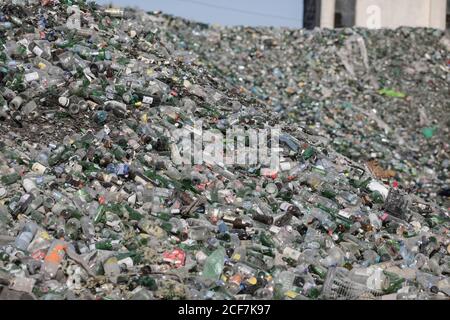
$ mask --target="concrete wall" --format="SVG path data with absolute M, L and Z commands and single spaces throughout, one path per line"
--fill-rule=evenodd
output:
M 446 4 L 447 0 L 357 0 L 356 7 L 355 25 L 360 27 L 375 28 L 396 28 L 401 26 L 422 27 L 431 27 L 441 29 L 445 29 L 446 25 Z
M 396 28 L 401 26 L 422 27 L 430 27 L 444 30 L 446 27 L 446 9 L 448 0 L 356 0 L 355 21 L 356 26 L 374 29 L 379 28 Z M 321 19 L 320 26 L 323 28 L 333 28 L 335 24 L 336 0 L 321 0 Z
M 334 28 L 335 8 L 335 4 L 336 6 L 335 0 L 322 0 L 321 3 L 320 28 Z

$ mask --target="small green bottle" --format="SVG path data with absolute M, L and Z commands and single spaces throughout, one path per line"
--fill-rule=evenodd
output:
M 14 183 L 20 180 L 20 175 L 16 173 L 11 173 L 13 174 L 10 174 L 2 176 L 1 181 L 4 185 L 9 185 Z
M 402 286 L 405 281 L 403 278 L 395 274 L 390 272 L 384 271 L 384 273 L 386 276 L 388 280 L 389 285 L 387 287 L 384 291 L 384 293 L 389 294 L 398 292 L 402 287 Z
M 327 274 L 327 270 L 324 268 L 318 265 L 311 265 L 310 268 L 311 272 L 318 275 L 321 279 L 325 279 Z
M 103 218 L 105 212 L 105 208 L 104 205 L 100 205 L 98 208 L 94 218 L 94 223 L 96 224 L 100 222 Z
M 270 235 L 265 232 L 262 232 L 260 236 L 260 240 L 262 245 L 273 248 L 274 246 L 275 248 L 275 244 L 273 240 L 270 236 Z
M 110 251 L 113 250 L 113 246 L 111 242 L 112 241 L 105 240 L 107 241 L 101 241 L 96 243 L 95 245 L 96 249 L 102 250 L 106 250 Z
M 304 160 L 308 160 L 310 158 L 315 154 L 315 150 L 311 147 L 306 148 L 302 155 Z

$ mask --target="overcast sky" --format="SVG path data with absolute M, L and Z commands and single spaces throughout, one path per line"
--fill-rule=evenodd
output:
M 108 4 L 112 3 L 119 6 L 136 6 L 147 11 L 160 10 L 167 13 L 201 22 L 212 23 L 217 23 L 223 25 L 275 26 L 282 26 L 298 28 L 302 26 L 303 0 L 95 0 L 100 4 Z

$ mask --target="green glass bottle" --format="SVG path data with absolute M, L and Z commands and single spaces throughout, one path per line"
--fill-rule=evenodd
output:
M 325 197 L 330 199 L 334 199 L 335 198 L 337 194 L 331 188 L 327 186 L 327 187 L 322 188 L 321 193 L 321 195 Z
M 172 224 L 169 222 L 165 221 L 161 223 L 160 222 L 160 227 L 167 232 L 170 233 L 172 232 L 173 228 Z
M 310 271 L 313 273 L 318 275 L 321 279 L 325 279 L 327 274 L 327 270 L 326 269 L 319 265 L 311 265 L 310 267 Z
M 402 286 L 405 281 L 406 280 L 394 273 L 393 273 L 385 271 L 383 272 L 386 276 L 389 284 L 385 290 L 383 290 L 385 294 L 389 294 L 398 292 L 402 287 Z
M 101 241 L 96 243 L 95 245 L 96 249 L 102 250 L 106 250 L 111 251 L 113 250 L 113 246 L 111 242 L 112 241 L 106 240 L 105 241 Z
M 273 248 L 275 247 L 275 244 L 273 240 L 268 233 L 264 232 L 262 232 L 260 236 L 260 240 L 262 245 Z
M 116 160 L 121 161 L 126 158 L 126 153 L 120 146 L 116 146 L 113 150 L 113 155 L 115 156 Z
M 104 219 L 105 208 L 104 205 L 100 205 L 98 208 L 96 213 L 94 217 L 94 223 L 96 224 L 100 222 Z
M 1 182 L 5 185 L 9 185 L 14 183 L 20 180 L 21 179 L 20 175 L 16 173 L 12 173 L 12 174 L 5 175 L 1 177 Z
M 307 296 L 308 297 L 312 299 L 318 299 L 321 293 L 321 291 L 316 287 L 314 287 L 309 290 L 308 289 Z
M 383 197 L 380 192 L 376 191 L 374 191 L 370 193 L 370 197 L 373 202 L 373 203 L 377 203 L 381 204 L 385 202 L 384 201 Z
M 130 220 L 134 220 L 138 221 L 141 220 L 143 216 L 137 211 L 132 208 L 128 205 L 123 206 L 125 207 L 125 208 L 128 212 Z
M 149 276 L 144 276 L 140 278 L 139 279 L 138 283 L 143 286 L 153 291 L 157 289 L 158 288 L 155 279 Z
M 172 215 L 168 213 L 160 212 L 161 213 L 151 214 L 153 215 L 159 219 L 163 220 L 164 221 L 169 221 L 172 217 Z
M 283 284 L 276 284 L 274 288 L 274 294 L 273 296 L 274 300 L 282 300 L 284 297 L 284 291 L 282 285 Z
M 308 149 L 305 149 L 302 155 L 304 160 L 307 160 L 312 157 L 315 153 L 315 152 L 314 148 L 310 147 L 306 148 Z

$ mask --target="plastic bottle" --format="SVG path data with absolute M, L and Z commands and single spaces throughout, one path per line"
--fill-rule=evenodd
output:
M 344 263 L 344 254 L 340 248 L 336 246 L 335 246 L 328 251 L 328 256 L 324 259 L 321 260 L 322 265 L 326 266 L 327 267 L 338 266 L 342 266 Z
M 219 247 L 219 248 L 212 252 L 208 257 L 205 262 L 202 274 L 203 277 L 212 280 L 218 280 L 222 272 L 225 260 L 226 255 L 226 251 L 223 247 Z
M 274 218 L 271 216 L 264 214 L 259 213 L 255 211 L 252 216 L 253 220 L 269 225 L 273 224 Z
M 200 241 L 202 241 L 206 240 L 209 236 L 210 233 L 209 232 L 208 228 L 204 226 L 194 226 L 189 228 L 188 235 L 189 239 Z
M 381 221 L 375 213 L 370 213 L 369 215 L 369 219 L 372 226 L 378 230 L 380 230 L 382 226 L 382 222 Z
M 233 296 L 237 294 L 241 291 L 242 287 L 241 289 L 242 276 L 240 274 L 236 274 L 232 276 L 231 276 L 228 281 L 226 285 L 226 288 L 227 292 Z
M 292 289 L 293 287 L 294 280 L 296 276 L 293 272 L 289 271 L 281 271 L 277 277 L 276 276 L 275 281 L 276 283 L 281 285 L 284 291 L 288 291 Z
M 368 268 L 355 268 L 350 271 L 349 276 L 351 280 L 366 286 L 372 290 L 376 290 L 381 291 L 386 290 L 389 286 L 389 280 L 384 274 L 382 269 L 378 267 L 370 267 Z
M 38 227 L 36 223 L 32 222 L 27 222 L 23 228 L 21 232 L 16 238 L 15 243 L 14 242 L 15 247 L 25 252 L 33 239 L 37 231 Z
M 79 220 L 76 218 L 72 217 L 66 222 L 65 231 L 66 235 L 71 239 L 73 240 L 77 239 L 79 232 L 80 226 L 81 228 L 80 220 Z
M 62 240 L 54 240 L 47 253 L 44 259 L 44 262 L 42 268 L 43 273 L 50 278 L 54 278 L 58 270 L 65 255 L 65 251 L 67 247 L 67 243 Z
M 103 267 L 105 274 L 105 276 L 113 283 L 117 283 L 117 279 L 121 272 L 120 267 L 118 263 L 118 259 L 114 256 L 109 258 L 103 263 Z
M 81 228 L 85 238 L 89 240 L 92 239 L 95 235 L 95 231 L 94 226 L 92 222 L 91 218 L 87 217 L 88 216 L 83 216 L 80 220 Z

